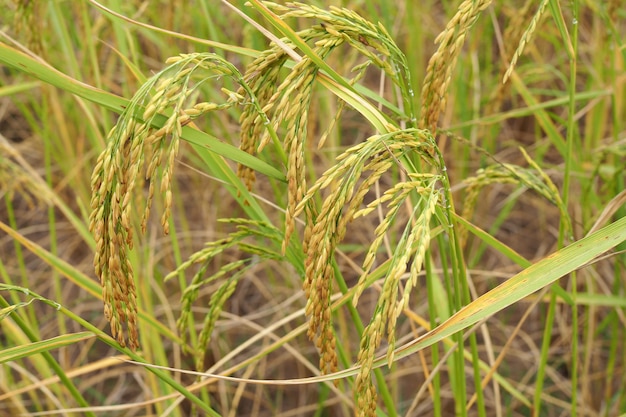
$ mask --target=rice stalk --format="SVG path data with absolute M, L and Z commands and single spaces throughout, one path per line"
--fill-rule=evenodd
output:
M 269 100 L 274 94 L 279 83 L 281 69 L 288 56 L 279 48 L 272 48 L 262 52 L 247 68 L 244 77 L 260 106 L 265 108 Z M 239 121 L 241 127 L 240 142 L 240 149 L 250 154 L 255 154 L 263 149 L 258 143 L 259 139 L 263 136 L 265 128 L 270 122 L 269 118 L 260 116 L 251 106 L 243 108 Z M 242 179 L 247 188 L 251 190 L 256 178 L 254 170 L 242 164 L 238 164 L 237 176 Z
M 274 3 L 266 2 L 267 6 L 281 13 L 281 18 L 296 17 L 305 17 L 321 20 L 323 29 L 333 36 L 342 39 L 353 48 L 359 52 L 373 64 L 382 70 L 387 77 L 400 89 L 405 113 L 411 128 L 415 126 L 416 120 L 412 103 L 414 94 L 406 57 L 383 25 L 379 23 L 375 24 L 365 19 L 353 10 L 332 6 L 327 10 L 311 5 L 295 2 L 282 6 Z
M 525 168 L 512 164 L 502 163 L 494 164 L 478 170 L 475 176 L 468 178 L 464 181 L 467 186 L 463 209 L 461 216 L 465 219 L 471 219 L 481 190 L 485 187 L 494 184 L 513 184 L 526 187 L 536 192 L 558 208 L 564 218 L 569 218 L 566 208 L 561 198 L 559 190 L 549 177 L 545 173 L 528 155 L 521 147 L 520 150 L 531 167 L 532 168 Z M 467 230 L 461 228 L 459 231 L 459 237 L 463 245 L 466 240 L 467 234 Z M 568 228 L 571 232 L 571 223 Z
M 524 23 L 534 16 L 532 6 L 536 3 L 532 0 L 527 0 L 522 7 L 513 9 L 513 15 L 507 25 L 502 36 L 501 49 L 501 53 L 502 57 L 499 61 L 499 74 L 495 79 L 503 79 L 509 67 L 515 52 L 512 46 L 519 42 L 519 40 L 526 29 Z M 497 113 L 501 107 L 504 100 L 507 97 L 511 87 L 511 83 L 495 83 L 494 88 L 484 106 L 483 114 L 490 115 Z M 484 126 L 478 136 L 484 136 L 488 126 Z
M 209 342 L 216 322 L 223 307 L 235 290 L 239 280 L 249 268 L 262 260 L 274 259 L 283 260 L 282 256 L 271 248 L 273 244 L 278 246 L 282 240 L 282 236 L 278 230 L 267 224 L 244 219 L 227 219 L 222 221 L 237 225 L 237 230 L 226 237 L 217 241 L 208 242 L 203 249 L 193 254 L 177 268 L 166 276 L 165 281 L 195 265 L 201 265 L 181 296 L 181 311 L 177 324 L 178 330 L 185 345 L 188 341 L 188 329 L 193 305 L 197 298 L 201 288 L 223 278 L 223 281 L 212 295 L 209 302 L 209 311 L 205 317 L 200 335 L 193 349 L 195 353 L 196 363 L 196 369 L 204 369 L 204 351 Z M 239 260 L 225 264 L 209 277 L 205 276 L 207 269 L 212 265 L 215 257 L 230 249 L 238 249 L 251 257 L 242 259 L 238 256 Z M 246 243 L 247 238 L 263 239 L 271 241 L 269 245 Z
M 515 67 L 519 58 L 523 52 L 526 45 L 530 40 L 536 29 L 538 23 L 541 18 L 542 17 L 549 2 L 549 0 L 543 0 L 539 5 L 536 12 L 533 17 L 526 29 L 519 39 L 519 43 L 517 48 L 511 59 L 510 64 L 507 70 L 504 75 L 502 83 L 505 84 Z
M 282 250 L 284 256 L 295 228 L 295 218 L 303 212 L 306 216 L 303 247 L 305 252 L 303 288 L 307 297 L 306 313 L 309 318 L 308 335 L 320 352 L 320 370 L 325 373 L 338 371 L 338 361 L 330 301 L 334 279 L 334 251 L 344 237 L 349 223 L 356 217 L 366 215 L 378 205 L 387 203 L 389 212 L 370 251 L 370 259 L 380 244 L 380 237 L 388 231 L 402 202 L 410 195 L 418 201 L 392 261 L 376 313 L 363 336 L 359 360 L 362 367 L 356 397 L 367 405 L 358 410 L 376 410 L 375 393 L 369 373 L 373 356 L 385 332 L 391 347 L 388 360 L 393 361 L 395 324 L 416 282 L 429 241 L 430 221 L 441 195 L 434 185 L 443 180 L 440 175 L 410 174 L 408 180 L 395 186 L 373 205 L 362 209 L 363 200 L 374 184 L 396 164 L 409 163 L 411 172 L 415 171 L 411 161 L 421 159 L 438 171 L 443 169 L 431 154 L 434 142 L 428 130 L 401 129 L 391 122 L 386 127 L 389 133 L 375 135 L 341 154 L 334 165 L 307 191 L 304 151 L 308 133 L 307 122 L 313 85 L 320 69 L 307 55 L 295 65 L 281 82 L 281 71 L 288 57 L 278 45 L 273 45 L 253 62 L 242 76 L 230 65 L 210 54 L 182 55 L 167 61 L 171 65 L 144 85 L 113 131 L 107 148 L 100 157 L 93 178 L 92 229 L 97 237 L 98 251 L 95 261 L 96 269 L 102 281 L 106 315 L 111 322 L 114 336 L 123 344 L 127 333 L 130 346 L 137 349 L 136 300 L 132 270 L 127 255 L 133 240 L 130 224 L 131 194 L 147 161 L 145 178 L 150 183 L 141 226 L 144 231 L 156 188 L 159 167 L 161 171 L 160 193 L 166 203 L 161 219 L 166 234 L 171 202 L 170 184 L 182 127 L 208 112 L 243 104 L 240 150 L 251 153 L 259 152 L 272 140 L 279 151 L 285 150 L 284 160 L 287 166 L 288 194 Z M 290 2 L 287 6 L 269 5 L 283 13 L 281 17 L 313 17 L 323 22 L 298 34 L 302 40 L 313 43 L 313 53 L 323 59 L 340 45 L 347 44 L 363 55 L 367 61 L 355 67 L 357 74 L 351 82 L 357 82 L 369 65 L 376 65 L 400 90 L 409 124 L 414 124 L 409 73 L 404 56 L 381 25 L 372 25 L 349 10 L 334 8 L 329 11 Z M 281 257 L 262 246 L 242 242 L 246 237 L 259 236 L 247 226 L 224 239 L 210 243 L 170 275 L 176 274 L 194 264 L 201 266 L 182 296 L 182 310 L 178 325 L 185 341 L 185 326 L 190 323 L 191 308 L 202 286 L 223 279 L 210 301 L 210 313 L 205 317 L 202 331 L 194 350 L 201 352 L 209 341 L 217 317 L 251 261 L 247 260 L 227 264 L 208 277 L 204 277 L 211 259 L 225 250 L 235 248 L 263 258 Z M 226 103 L 205 103 L 190 105 L 199 85 L 212 76 L 205 76 L 207 70 L 218 76 L 228 76 L 241 86 L 236 92 L 223 90 L 228 98 Z M 239 166 L 238 174 L 249 189 L 255 180 L 252 170 Z M 312 196 L 326 188 L 330 192 L 319 209 L 313 204 Z M 400 288 L 400 278 L 410 263 L 410 272 L 404 293 Z M 198 69 L 203 70 L 203 80 L 193 85 L 192 78 Z M 152 128 L 156 117 L 166 119 L 159 129 Z M 360 281 L 359 292 L 364 289 L 366 272 Z M 198 354 L 197 368 L 203 368 L 202 355 Z M 281 145 L 276 131 L 283 136 Z
M 446 103 L 448 90 L 456 63 L 469 30 L 476 21 L 481 13 L 491 4 L 492 0 L 465 0 L 459 7 L 457 13 L 447 24 L 443 32 L 439 34 L 435 40 L 439 45 L 438 49 L 432 56 L 429 61 L 422 89 L 421 99 L 422 103 L 422 112 L 419 126 L 424 129 L 428 129 L 432 132 L 436 132 L 439 115 L 444 111 Z
M 368 250 L 353 302 L 356 305 L 372 266 L 375 254 L 400 207 L 408 196 L 414 192 L 421 198 L 414 206 L 412 215 L 394 251 L 389 268 L 385 277 L 381 294 L 378 299 L 373 318 L 363 333 L 357 362 L 361 367 L 355 383 L 355 395 L 360 406 L 357 416 L 374 416 L 376 407 L 376 394 L 371 377 L 371 371 L 376 352 L 385 333 L 388 341 L 387 356 L 388 366 L 392 365 L 394 358 L 396 323 L 403 310 L 408 307 L 411 292 L 417 283 L 417 278 L 422 269 L 425 253 L 430 244 L 430 223 L 436 207 L 440 200 L 440 193 L 436 186 L 439 176 L 413 174 L 408 181 L 398 184 L 390 189 L 380 198 L 369 204 L 366 210 L 359 211 L 357 215 L 365 214 L 386 201 L 388 210 L 383 222 L 376 229 L 376 238 Z M 406 273 L 409 266 L 409 276 L 402 290 L 399 281 Z
M 240 149 L 252 154 L 259 152 L 269 143 L 272 131 L 277 131 L 285 123 L 283 146 L 287 153 L 288 201 L 285 222 L 285 235 L 283 249 L 283 254 L 295 227 L 294 209 L 296 202 L 300 201 L 306 186 L 304 164 L 304 144 L 306 140 L 308 112 L 314 79 L 318 69 L 309 59 L 304 59 L 295 65 L 290 74 L 279 85 L 279 72 L 286 59 L 286 53 L 279 47 L 275 45 L 266 51 L 247 68 L 245 77 L 263 109 L 272 118 L 264 120 L 249 111 L 242 113 L 240 120 L 242 128 Z M 249 168 L 239 165 L 238 174 L 248 188 L 252 187 L 255 179 L 254 172 Z M 319 42 L 316 52 L 325 57 L 337 44 L 332 42 Z M 324 35 L 317 30 L 310 29 L 299 35 L 308 40 Z M 271 130 L 266 133 L 262 124 L 271 125 Z M 327 36 L 321 40 L 328 40 Z
M 334 280 L 333 257 L 335 249 L 345 236 L 348 223 L 358 216 L 368 214 L 367 210 L 359 210 L 365 196 L 373 184 L 397 162 L 406 152 L 413 151 L 429 159 L 428 147 L 433 145 L 426 132 L 411 129 L 397 131 L 383 135 L 376 135 L 342 153 L 337 159 L 337 164 L 324 173 L 310 189 L 296 208 L 296 215 L 310 206 L 310 200 L 318 191 L 331 187 L 330 194 L 326 197 L 318 214 L 310 220 L 305 231 L 304 246 L 306 250 L 304 290 L 307 297 L 306 314 L 310 317 L 308 335 L 317 345 L 320 350 L 321 360 L 321 369 L 326 372 L 335 370 L 337 362 L 335 348 L 336 341 L 332 330 L 330 297 Z M 399 207 L 401 198 L 394 203 L 395 211 Z M 366 177 L 359 183 L 362 176 Z
M 299 63 L 295 65 L 292 73 L 287 78 L 281 86 L 285 86 L 281 101 L 277 104 L 275 124 L 286 121 L 284 146 L 288 153 L 288 165 L 287 169 L 288 187 L 288 202 L 285 217 L 285 236 L 283 244 L 283 252 L 284 254 L 295 227 L 295 218 L 294 214 L 296 205 L 302 198 L 306 188 L 304 149 L 307 133 L 307 125 L 313 82 L 318 69 L 309 59 L 304 59 Z M 317 54 L 324 57 L 331 49 L 338 45 L 336 42 L 327 42 L 315 48 Z
M 102 284 L 105 315 L 111 326 L 113 336 L 125 347 L 127 339 L 132 350 L 139 347 L 137 327 L 137 300 L 132 267 L 128 255 L 133 245 L 133 231 L 131 223 L 133 204 L 133 192 L 145 179 L 149 184 L 140 228 L 145 231 L 157 183 L 160 182 L 159 193 L 164 199 L 164 208 L 161 221 L 164 232 L 168 233 L 172 199 L 171 184 L 176 156 L 178 152 L 182 127 L 211 111 L 226 109 L 243 103 L 244 96 L 225 90 L 228 99 L 222 103 L 206 102 L 192 103 L 203 83 L 210 79 L 226 76 L 245 86 L 244 79 L 233 65 L 214 54 L 199 53 L 179 56 L 168 59 L 169 66 L 152 77 L 142 86 L 109 134 L 106 148 L 99 156 L 92 175 L 92 191 L 90 229 L 96 240 L 95 270 Z M 154 127 L 157 120 L 164 120 L 160 128 Z
M 273 86 L 278 80 L 278 69 L 286 62 L 286 53 L 277 45 L 273 45 L 247 68 L 246 78 L 266 113 L 271 116 L 273 131 L 277 131 L 284 124 L 283 147 L 287 152 L 288 200 L 285 219 L 285 237 L 283 247 L 284 253 L 295 228 L 295 211 L 306 190 L 306 174 L 304 162 L 304 145 L 307 138 L 307 122 L 313 83 L 319 70 L 312 60 L 306 56 L 294 66 L 290 73 L 270 97 Z M 401 89 L 409 118 L 414 122 L 411 97 L 410 78 L 405 56 L 399 49 L 383 26 L 370 23 L 351 10 L 335 8 L 327 10 L 299 3 L 288 3 L 283 6 L 266 1 L 267 6 L 279 13 L 282 19 L 291 17 L 314 18 L 324 22 L 297 33 L 306 42 L 314 42 L 313 52 L 323 59 L 345 42 L 369 60 L 355 69 L 361 72 L 370 62 L 380 68 Z M 270 140 L 270 133 L 259 135 L 262 130 L 259 117 L 243 113 L 240 121 L 243 127 L 240 149 L 250 153 L 263 149 Z M 249 188 L 254 183 L 254 173 L 248 168 L 240 166 L 237 172 Z M 351 82 L 356 82 L 363 74 L 359 73 Z M 323 144 L 326 134 L 322 134 L 319 144 Z M 294 47 L 288 40 L 282 39 L 290 47 Z

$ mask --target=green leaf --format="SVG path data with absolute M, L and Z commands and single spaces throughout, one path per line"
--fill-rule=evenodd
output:
M 80 341 L 95 337 L 95 334 L 91 332 L 81 332 L 71 334 L 63 335 L 46 340 L 4 349 L 0 353 L 0 364 L 11 361 L 13 361 L 51 350 L 74 344 Z
M 123 98 L 83 83 L 68 76 L 45 63 L 37 60 L 0 42 L 0 63 L 4 64 L 54 86 L 121 114 L 129 104 L 129 100 Z M 285 175 L 273 166 L 247 153 L 204 132 L 186 126 L 182 130 L 182 138 L 187 141 L 201 146 L 216 154 L 244 165 L 264 175 L 285 182 Z M 166 117 L 156 117 L 154 123 L 155 128 L 163 127 Z M 227 166 L 223 160 L 221 163 Z
M 460 332 L 510 306 L 560 278 L 586 265 L 602 254 L 618 245 L 626 240 L 626 216 L 615 222 L 546 257 L 470 303 L 433 330 L 397 349 L 394 356 L 395 361 L 406 357 Z M 356 375 L 360 372 L 358 366 L 335 373 L 316 377 L 297 379 L 299 383 L 310 383 L 340 379 Z M 387 365 L 387 358 L 386 354 L 377 358 L 373 364 L 373 369 Z
M 558 279 L 584 266 L 600 255 L 618 245 L 626 240 L 626 216 L 592 234 L 585 237 L 561 250 L 554 253 L 524 270 L 492 290 L 481 296 L 463 308 L 439 326 L 418 339 L 402 347 L 396 354 L 397 359 L 402 358 L 440 341 L 481 321 L 510 306 L 542 288 L 546 287 Z M 377 358 L 375 365 L 383 366 L 385 357 Z

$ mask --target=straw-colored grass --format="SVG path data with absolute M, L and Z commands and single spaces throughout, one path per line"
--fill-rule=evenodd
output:
M 626 152 L 624 90 L 625 35 L 619 2 L 592 3 L 460 1 L 454 4 L 424 3 L 417 15 L 415 2 L 272 3 L 253 0 L 248 4 L 220 2 L 90 2 L 0 2 L 7 17 L 0 25 L 0 177 L 4 200 L 0 221 L 0 415 L 241 416 L 448 416 L 562 415 L 609 416 L 626 414 L 626 368 L 624 159 Z

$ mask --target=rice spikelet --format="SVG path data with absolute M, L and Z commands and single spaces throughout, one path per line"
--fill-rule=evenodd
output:
M 168 233 L 172 199 L 171 185 L 183 127 L 195 119 L 210 111 L 224 109 L 241 104 L 244 99 L 241 95 L 226 91 L 228 98 L 224 104 L 204 103 L 190 104 L 199 85 L 209 79 L 206 74 L 228 76 L 243 84 L 243 79 L 235 67 L 217 55 L 205 53 L 176 56 L 168 60 L 169 66 L 151 78 L 142 86 L 109 134 L 106 148 L 99 156 L 92 175 L 92 191 L 90 229 L 96 239 L 95 270 L 100 279 L 103 291 L 105 317 L 110 321 L 113 335 L 123 347 L 127 341 L 131 349 L 139 348 L 137 317 L 137 300 L 132 267 L 128 254 L 133 245 L 133 227 L 132 223 L 134 199 L 133 192 L 145 179 L 149 184 L 140 227 L 144 232 L 159 181 L 159 194 L 163 196 L 164 206 L 161 222 L 164 232 Z
M 445 109 L 447 92 L 457 60 L 469 30 L 480 14 L 491 4 L 492 0 L 465 0 L 459 7 L 455 15 L 448 23 L 444 31 L 434 41 L 440 45 L 429 61 L 422 90 L 422 115 L 419 127 L 435 132 L 440 114 Z

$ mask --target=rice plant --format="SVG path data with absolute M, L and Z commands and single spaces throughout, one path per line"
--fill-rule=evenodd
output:
M 463 415 L 618 415 L 626 413 L 624 335 L 624 87 L 624 32 L 618 3 L 501 2 L 466 0 L 453 5 L 428 4 L 423 14 L 413 2 L 398 2 L 397 9 L 372 1 L 331 6 L 315 2 L 167 2 L 162 10 L 131 1 L 126 4 L 89 0 L 63 8 L 58 3 L 7 2 L 13 23 L 1 27 L 0 60 L 7 67 L 0 79 L 0 99 L 6 97 L 5 111 L 23 124 L 13 140 L 1 136 L 0 176 L 5 202 L 0 225 L 6 237 L 1 247 L 0 324 L 2 331 L 0 413 L 11 415 L 352 415 L 362 416 Z

